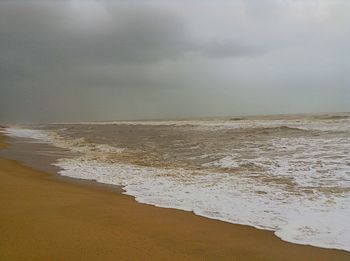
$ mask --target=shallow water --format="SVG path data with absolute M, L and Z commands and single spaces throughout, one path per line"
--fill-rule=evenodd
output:
M 344 249 L 350 251 L 350 226 L 348 220 L 350 216 L 350 114 L 332 114 L 330 115 L 304 115 L 270 116 L 239 118 L 220 118 L 174 121 L 149 121 L 66 124 L 50 124 L 6 129 L 9 135 L 26 138 L 48 143 L 75 152 L 78 156 L 58 159 L 54 164 L 62 169 L 59 174 L 76 178 L 95 180 L 104 183 L 125 186 L 126 193 L 135 196 L 138 201 L 163 207 L 169 207 L 193 211 L 197 214 L 212 218 L 240 224 L 244 224 L 275 231 L 276 235 L 287 241 L 324 247 Z

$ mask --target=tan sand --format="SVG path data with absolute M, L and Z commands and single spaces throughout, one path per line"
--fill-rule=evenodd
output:
M 350 252 L 324 249 L 288 243 L 280 240 L 271 232 L 259 230 L 247 226 L 235 225 L 200 217 L 188 212 L 159 208 L 138 203 L 131 197 L 123 195 L 114 190 L 98 186 L 74 183 L 58 179 L 51 175 L 24 166 L 17 162 L 0 158 L 0 260 L 333 260 L 350 260 Z M 0 148 L 4 146 L 0 136 Z

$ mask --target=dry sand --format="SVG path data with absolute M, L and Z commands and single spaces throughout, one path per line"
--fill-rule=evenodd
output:
M 164 209 L 138 203 L 131 197 L 123 195 L 114 190 L 98 186 L 75 183 L 57 179 L 52 175 L 29 168 L 15 161 L 0 158 L 0 260 L 191 260 L 350 260 L 350 252 L 324 249 L 288 243 L 280 240 L 271 232 L 255 229 L 247 226 L 235 225 L 200 217 L 188 212 L 169 209 Z M 0 147 L 4 147 L 3 139 L 0 135 Z

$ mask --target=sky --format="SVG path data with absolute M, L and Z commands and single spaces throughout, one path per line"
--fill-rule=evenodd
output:
M 321 112 L 350 112 L 350 0 L 233 0 L 229 1 L 183 0 L 174 1 L 116 0 L 58 0 L 54 1 L 14 0 L 10 1 L 0 0 L 0 123 L 60 122 L 193 117 Z

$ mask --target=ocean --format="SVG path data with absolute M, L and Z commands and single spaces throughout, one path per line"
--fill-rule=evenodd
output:
M 27 143 L 48 144 L 60 150 L 50 164 L 56 167 L 60 175 L 79 179 L 92 180 L 102 183 L 122 186 L 126 194 L 134 196 L 137 201 L 161 207 L 174 208 L 193 212 L 198 215 L 227 222 L 252 226 L 272 231 L 283 240 L 296 243 L 350 251 L 350 114 L 320 114 L 288 115 L 210 118 L 183 120 L 126 121 L 106 122 L 91 122 L 9 126 L 6 130 L 6 134 Z

